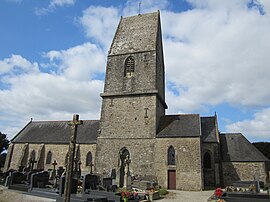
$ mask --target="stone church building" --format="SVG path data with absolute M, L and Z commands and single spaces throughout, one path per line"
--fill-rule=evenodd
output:
M 100 120 L 84 120 L 82 125 L 78 126 L 76 153 L 76 158 L 80 163 L 81 173 L 89 173 L 92 168 L 93 172 L 102 176 L 109 176 L 114 168 L 120 175 L 119 185 L 123 186 L 123 177 L 121 178 L 123 171 L 123 164 L 126 159 L 130 160 L 129 166 L 131 175 L 138 176 L 155 176 L 161 186 L 169 189 L 190 190 L 201 190 L 207 187 L 213 187 L 219 184 L 226 186 L 237 180 L 252 180 L 256 179 L 265 182 L 269 180 L 268 159 L 261 153 L 240 133 L 226 134 L 220 133 L 218 129 L 217 116 L 202 117 L 198 114 L 187 114 L 165 115 L 167 105 L 165 99 L 165 72 L 160 16 L 158 12 L 121 18 L 108 53 L 104 91 L 101 95 L 102 99 L 101 115 Z M 12 139 L 8 152 L 5 165 L 5 170 L 27 167 L 30 159 L 36 159 L 35 168 L 47 170 L 53 168 L 52 162 L 56 161 L 58 166 L 65 166 L 71 129 L 66 121 L 31 121 Z

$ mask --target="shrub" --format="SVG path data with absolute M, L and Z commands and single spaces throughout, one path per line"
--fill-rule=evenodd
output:
M 159 191 L 160 196 L 161 195 L 165 195 L 169 193 L 168 192 L 165 188 L 160 188 Z

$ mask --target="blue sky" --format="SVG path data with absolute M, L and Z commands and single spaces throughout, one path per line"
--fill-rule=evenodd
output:
M 72 118 L 72 114 L 78 113 L 82 119 L 99 119 L 101 100 L 99 94 L 103 91 L 104 77 L 106 62 L 106 55 L 120 17 L 138 14 L 138 6 L 140 1 L 134 0 L 109 1 L 89 0 L 48 0 L 44 1 L 28 0 L 1 0 L 0 5 L 0 104 L 0 131 L 6 133 L 11 138 L 32 119 L 37 120 L 67 120 Z M 141 4 L 141 13 L 153 12 L 159 9 L 161 13 L 163 40 L 166 74 L 166 100 L 169 107 L 166 114 L 198 113 L 204 116 L 212 116 L 216 111 L 219 121 L 219 128 L 221 132 L 241 132 L 251 141 L 270 141 L 270 72 L 269 68 L 270 60 L 270 1 L 266 0 L 176 0 L 172 1 L 164 0 L 143 0 Z

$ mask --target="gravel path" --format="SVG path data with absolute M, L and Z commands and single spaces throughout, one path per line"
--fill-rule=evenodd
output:
M 209 191 L 182 191 L 174 190 L 169 192 L 169 194 L 165 196 L 165 197 L 158 200 L 155 201 L 157 202 L 206 202 L 207 200 L 214 192 L 213 190 Z M 6 187 L 0 186 L 0 202 L 51 202 L 55 201 L 55 200 L 28 195 L 22 192 L 7 189 Z
M 170 191 L 168 195 L 166 195 L 164 199 L 158 200 L 156 201 L 159 202 L 207 202 L 207 200 L 214 192 L 213 190 L 209 191 L 183 191 L 173 190 L 175 191 Z

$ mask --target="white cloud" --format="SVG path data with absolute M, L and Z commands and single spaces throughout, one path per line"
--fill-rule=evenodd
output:
M 77 0 L 51 0 L 50 3 L 49 7 L 52 7 L 61 6 L 59 7 L 63 6 L 67 6 L 74 5 L 76 1 Z
M 36 8 L 35 10 L 35 14 L 39 16 L 41 15 L 45 15 L 49 13 L 54 11 L 57 7 L 70 6 L 74 5 L 76 2 L 76 0 L 51 0 L 48 6 L 43 8 Z
M 234 105 L 241 105 L 245 107 L 266 106 L 270 103 L 270 95 L 268 87 L 270 84 L 270 73 L 269 69 L 270 59 L 268 55 L 270 51 L 270 33 L 270 21 L 269 16 L 260 14 L 257 10 L 249 9 L 243 4 L 239 6 L 239 2 L 232 6 L 234 1 L 226 1 L 228 5 L 222 8 L 210 10 L 204 7 L 200 9 L 195 9 L 181 13 L 163 12 L 162 16 L 164 39 L 165 59 L 167 78 L 168 81 L 172 82 L 180 95 L 175 95 L 172 100 L 169 96 L 168 101 L 169 106 L 177 111 L 193 112 L 197 110 L 202 110 L 205 104 L 216 105 L 225 102 Z M 206 1 L 215 5 L 214 1 Z
M 263 139 L 269 141 L 270 141 L 269 130 L 270 132 L 270 124 L 269 126 L 270 118 L 270 108 L 266 108 L 256 113 L 255 114 L 253 119 L 247 120 L 239 121 L 235 123 L 227 125 L 226 127 L 227 131 L 232 132 L 240 132 L 252 139 L 252 138 L 256 137 L 256 139 Z
M 160 9 L 162 18 L 163 43 L 165 54 L 166 79 L 170 86 L 167 85 L 166 98 L 170 109 L 169 113 L 199 112 L 207 110 L 206 105 L 214 106 L 223 103 L 249 108 L 255 106 L 264 110 L 255 114 L 254 119 L 246 120 L 228 125 L 228 130 L 267 138 L 267 127 L 265 123 L 269 122 L 269 112 L 270 94 L 268 88 L 270 84 L 270 72 L 268 68 L 270 57 L 266 54 L 270 53 L 270 36 L 269 1 L 263 0 L 257 0 L 262 4 L 266 14 L 262 16 L 257 8 L 247 8 L 248 0 L 237 1 L 233 0 L 220 1 L 212 0 L 188 0 L 195 8 L 178 14 L 165 9 L 169 6 L 169 1 L 163 0 L 149 0 L 141 2 L 141 13 L 154 11 Z M 14 56 L 0 61 L 0 74 L 6 74 L 5 81 L 11 88 L 0 91 L 0 102 L 4 103 L 0 108 L 0 113 L 13 119 L 20 120 L 20 127 L 31 118 L 45 120 L 70 119 L 72 113 L 80 113 L 81 117 L 86 119 L 99 118 L 100 102 L 99 94 L 103 87 L 103 82 L 96 79 L 96 75 L 104 72 L 106 59 L 104 52 L 108 50 L 121 15 L 128 16 L 138 13 L 138 1 L 128 1 L 123 8 L 92 6 L 83 11 L 83 15 L 78 19 L 91 43 L 87 43 L 64 50 L 53 50 L 44 54 L 50 61 L 42 65 L 34 62 L 30 62 L 21 56 Z M 75 1 L 50 1 L 49 7 L 44 8 L 44 12 L 50 12 L 60 6 L 74 5 Z M 38 70 L 39 66 L 49 69 L 51 73 L 45 73 Z M 13 122 L 14 129 L 19 125 Z M 8 125 L 5 130 L 12 131 Z M 18 69 L 24 73 L 18 75 Z
M 112 41 L 120 16 L 119 17 L 118 9 L 113 7 L 105 8 L 107 7 L 96 7 L 92 6 L 83 11 L 83 15 L 79 20 L 79 21 L 84 28 L 86 33 L 86 36 L 90 38 L 95 39 L 98 43 L 102 45 L 106 51 L 108 50 L 109 46 Z
M 58 73 L 62 73 L 66 78 L 74 80 L 83 80 L 85 81 L 93 78 L 97 72 L 98 73 L 103 72 L 105 68 L 105 62 L 106 58 L 104 53 L 96 45 L 89 43 L 84 43 L 86 44 L 76 46 L 66 50 L 56 51 L 51 51 L 46 53 L 46 57 L 48 57 L 52 63 L 58 63 Z
M 11 57 L 9 58 L 5 58 L 4 60 L 0 61 L 0 76 L 1 74 L 19 72 L 24 72 L 24 73 L 33 71 L 34 72 L 38 71 L 38 64 L 36 63 L 32 63 L 26 60 L 26 59 L 19 55 L 11 55 Z
M 82 119 L 99 119 L 100 106 L 101 100 L 99 95 L 102 91 L 104 82 L 96 78 L 95 75 L 105 70 L 105 60 L 104 53 L 94 45 L 89 43 L 85 43 L 66 50 L 56 51 L 51 51 L 44 54 L 50 61 L 46 65 L 47 69 L 52 63 L 54 69 L 56 69 L 56 73 L 46 73 L 39 71 L 37 62 L 31 62 L 18 55 L 12 56 L 1 61 L 0 64 L 6 65 L 5 72 L 5 84 L 9 85 L 9 88 L 0 90 L 0 121 L 9 123 L 2 125 L 1 131 L 12 137 L 31 117 L 35 120 L 56 120 L 71 119 L 73 113 L 79 113 Z M 22 73 L 14 72 L 15 67 L 24 71 Z

